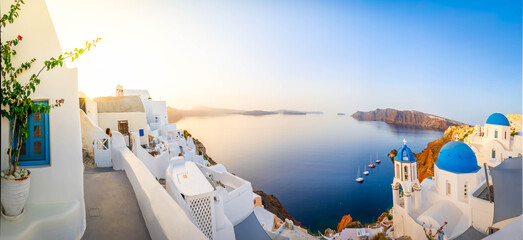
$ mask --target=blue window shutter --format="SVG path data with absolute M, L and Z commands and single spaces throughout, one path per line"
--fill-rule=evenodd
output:
M 144 136 L 144 129 L 139 129 L 139 132 L 140 136 Z
M 19 162 L 21 166 L 40 165 L 46 165 L 50 164 L 50 153 L 49 130 L 49 113 L 31 113 L 28 118 L 27 123 L 29 130 L 29 135 L 28 139 L 24 142 L 25 146 L 22 150 L 22 154 L 24 154 L 20 156 Z M 49 103 L 47 101 L 39 102 L 46 105 Z

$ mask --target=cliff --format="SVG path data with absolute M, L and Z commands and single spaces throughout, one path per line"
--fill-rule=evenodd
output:
M 217 164 L 211 157 L 207 155 L 205 146 L 204 146 L 202 142 L 195 138 L 186 130 L 184 130 L 184 135 L 186 140 L 189 137 L 193 137 L 193 140 L 195 144 L 195 151 L 196 155 L 203 155 L 204 159 L 206 159 L 211 165 L 215 165 Z
M 337 232 L 341 232 L 344 228 L 361 228 L 365 227 L 362 223 L 358 221 L 354 221 L 354 220 L 349 213 L 348 215 L 343 216 L 340 222 L 338 223 L 337 228 Z M 392 217 L 388 212 L 383 212 L 378 218 L 376 222 L 377 223 L 379 223 L 386 218 L 390 219 L 391 221 Z M 327 229 L 326 231 L 325 229 L 325 235 L 327 235 L 329 231 L 333 231 L 331 229 Z M 375 225 L 375 223 L 370 225 L 371 226 Z
M 265 209 L 274 214 L 279 218 L 282 220 L 288 219 L 293 221 L 296 226 L 302 226 L 302 223 L 297 221 L 287 212 L 285 208 L 280 202 L 274 195 L 269 195 L 259 190 L 254 190 L 254 192 L 262 197 L 262 203 Z
M 389 109 L 377 109 L 373 111 L 365 112 L 359 111 L 353 114 L 352 117 L 358 120 L 363 121 L 382 121 L 387 123 L 393 125 L 404 127 L 411 127 L 425 129 L 444 131 L 450 126 L 459 126 L 464 125 L 463 123 L 451 120 L 433 115 L 411 110 L 407 110 L 403 111 L 387 108 Z
M 337 232 L 341 232 L 344 228 L 360 228 L 365 227 L 358 221 L 353 221 L 353 219 L 350 214 L 343 216 L 340 222 L 338 223 L 337 228 Z
M 207 155 L 205 146 L 204 146 L 202 142 L 195 138 L 193 138 L 196 148 L 196 153 L 199 154 L 201 153 L 206 160 L 212 165 L 216 165 L 217 164 L 211 157 Z
M 441 148 L 447 143 L 454 140 L 456 135 L 458 136 L 459 140 L 463 141 L 463 138 L 467 136 L 472 130 L 473 132 L 473 127 L 466 125 L 460 126 L 452 126 L 447 129 L 442 137 L 431 142 L 427 144 L 427 147 L 423 151 L 419 153 L 414 155 L 417 160 L 417 168 L 419 181 L 422 182 L 426 178 L 434 175 L 434 164 L 437 160 L 438 155 Z

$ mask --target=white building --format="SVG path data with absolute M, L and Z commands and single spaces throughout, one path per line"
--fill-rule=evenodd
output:
M 479 163 L 481 166 L 485 163 L 490 166 L 495 166 L 503 161 L 504 158 L 515 157 L 521 156 L 523 151 L 522 146 L 522 136 L 519 135 L 511 136 L 511 127 L 509 121 L 506 116 L 500 113 L 495 113 L 490 115 L 485 124 L 480 131 L 480 132 L 471 137 L 469 145 L 476 155 Z
M 29 121 L 41 127 L 31 129 L 30 135 L 26 145 L 26 154 L 29 158 L 22 157 L 20 163 L 22 167 L 31 170 L 31 181 L 29 197 L 22 216 L 19 220 L 13 222 L 0 218 L 0 239 L 81 239 L 86 227 L 84 197 L 83 172 L 81 141 L 80 118 L 78 111 L 79 101 L 78 90 L 77 69 L 65 66 L 48 72 L 44 70 L 40 75 L 41 83 L 37 88 L 35 93 L 31 95 L 32 100 L 53 104 L 57 100 L 63 98 L 65 103 L 60 107 L 53 109 L 47 114 L 36 115 L 31 114 Z M 9 39 L 15 39 L 19 34 L 24 38 L 16 48 L 17 54 L 13 59 L 15 66 L 32 58 L 37 59 L 32 68 L 18 77 L 19 81 L 23 84 L 32 74 L 37 72 L 47 59 L 58 56 L 63 53 L 51 18 L 44 0 L 35 0 L 22 5 L 20 15 L 12 24 L 2 28 L 2 41 Z M 1 118 L 1 169 L 8 169 L 8 158 L 6 153 L 9 146 L 9 132 L 10 125 L 7 119 Z M 0 8 L 3 16 L 10 8 L 11 1 L 0 1 Z M 37 139 L 36 135 L 42 136 Z
M 150 127 L 151 132 L 150 135 L 157 136 L 166 136 L 166 131 L 165 127 L 168 123 L 167 112 L 167 106 L 165 101 L 152 100 L 148 91 L 149 90 L 133 89 L 123 89 L 123 96 L 139 96 L 144 106 L 147 117 L 147 123 Z
M 485 199 L 486 185 L 485 171 L 478 164 L 475 154 L 467 144 L 457 141 L 452 141 L 443 146 L 439 153 L 437 161 L 434 166 L 434 177 L 426 179 L 420 184 L 417 178 L 416 161 L 409 148 L 405 144 L 398 150 L 398 154 L 394 160 L 395 175 L 392 186 L 393 196 L 394 236 L 399 237 L 407 235 L 414 239 L 425 239 L 424 227 L 433 231 L 444 225 L 443 232 L 440 237 L 444 239 L 478 239 L 486 236 L 490 229 L 501 228 L 515 218 L 513 216 L 506 218 L 501 221 L 494 221 L 494 204 Z M 521 188 L 521 178 L 518 183 L 516 176 L 509 179 L 517 182 L 511 185 Z M 506 162 L 519 162 L 519 172 L 521 172 L 521 157 Z M 508 195 L 502 192 L 499 186 L 500 191 L 496 197 L 502 199 Z M 521 215 L 521 209 L 513 208 L 517 216 Z M 399 197 L 402 189 L 403 197 Z M 506 180 L 495 180 L 501 182 Z
M 98 116 L 98 121 L 91 121 L 86 113 L 81 112 L 82 122 L 82 133 L 95 135 L 103 128 L 112 127 L 105 123 L 128 118 L 131 113 L 140 112 L 140 126 L 145 125 L 150 129 L 156 125 L 155 131 L 163 130 L 164 134 L 148 135 L 150 146 L 146 148 L 142 147 L 143 141 L 137 130 L 129 126 L 128 134 L 133 144 L 131 153 L 127 148 L 120 147 L 128 140 L 120 131 L 114 131 L 110 146 L 111 155 L 110 160 L 96 159 L 97 145 L 94 144 L 95 166 L 111 166 L 118 170 L 123 169 L 130 174 L 141 174 L 144 169 L 147 173 L 140 177 L 130 177 L 131 182 L 139 200 L 142 211 L 146 220 L 152 218 L 155 224 L 169 226 L 174 220 L 180 224 L 189 224 L 193 230 L 187 236 L 204 236 L 210 239 L 269 239 L 273 237 L 292 235 L 312 238 L 307 232 L 288 222 L 287 227 L 274 228 L 274 223 L 278 218 L 273 214 L 262 208 L 255 212 L 255 204 L 261 205 L 261 198 L 253 193 L 251 183 L 228 172 L 224 165 L 219 164 L 212 167 L 201 155 L 196 155 L 196 148 L 193 138 L 184 136 L 184 131 L 176 128 L 176 124 L 169 124 L 165 121 L 157 121 L 149 116 L 166 115 L 159 108 L 166 110 L 165 102 L 152 102 L 147 90 L 122 90 L 122 96 L 99 98 L 95 99 Z M 176 220 L 159 219 L 155 210 L 151 209 L 150 202 L 157 201 L 151 195 L 139 196 L 145 189 L 141 190 L 147 181 L 156 181 L 156 179 L 165 179 L 165 189 L 161 189 L 153 195 L 164 195 L 168 193 L 171 199 L 162 201 L 172 202 L 179 213 L 174 216 Z M 152 236 L 162 236 L 168 234 L 164 228 L 154 230 L 148 227 Z M 92 112 L 94 107 L 89 104 L 90 100 L 85 97 L 85 112 Z M 96 137 L 85 139 L 90 142 L 83 145 L 92 144 L 97 141 Z M 173 239 L 180 239 L 175 232 Z M 153 120 L 146 123 L 144 119 Z M 94 122 L 100 123 L 98 127 Z M 151 154 L 154 149 L 155 154 Z
M 142 99 L 138 96 L 122 96 L 99 98 L 95 104 L 84 95 L 79 95 L 77 84 L 77 70 L 65 67 L 48 72 L 43 72 L 41 76 L 42 82 L 35 93 L 31 96 L 33 100 L 51 104 L 62 97 L 66 103 L 47 114 L 32 114 L 29 118 L 29 123 L 40 128 L 32 128 L 20 164 L 31 171 L 31 187 L 23 215 L 16 222 L 0 218 L 0 239 L 81 239 L 86 229 L 86 220 L 84 195 L 82 151 L 82 133 L 93 135 L 84 136 L 84 144 L 98 146 L 99 137 L 108 138 L 101 129 L 112 128 L 112 139 L 101 143 L 109 159 L 102 165 L 111 166 L 116 170 L 123 170 L 132 187 L 145 224 L 152 239 L 271 239 L 260 223 L 254 209 L 254 202 L 251 183 L 228 172 L 223 165 L 208 166 L 201 156 L 196 156 L 192 139 L 185 140 L 182 130 L 176 129 L 176 125 L 168 125 L 166 121 L 160 121 L 159 129 L 165 128 L 165 138 L 161 134 L 157 137 L 163 142 L 169 142 L 162 149 L 163 156 L 168 156 L 166 165 L 154 164 L 157 158 L 139 158 L 126 145 L 126 140 L 121 132 L 136 136 L 136 142 L 149 143 L 148 120 Z M 24 6 L 19 18 L 11 25 L 2 30 L 2 38 L 13 39 L 19 34 L 24 37 L 19 49 L 14 64 L 36 57 L 35 66 L 41 66 L 46 59 L 60 55 L 62 51 L 44 0 L 36 0 Z M 2 118 L 1 147 L 1 168 L 7 169 L 9 160 L 7 154 L 10 125 L 8 119 Z M 167 190 L 163 187 L 158 179 L 163 172 L 166 176 Z M 151 109 L 152 117 L 157 113 L 164 117 L 160 105 Z M 9 9 L 9 1 L 1 1 L 1 10 Z M 207 196 L 207 206 L 199 201 L 203 195 Z M 33 72 L 27 72 L 18 79 L 27 79 Z M 172 144 L 176 146 L 177 151 L 166 148 Z M 122 127 L 121 121 L 127 121 L 127 127 Z M 29 154 L 33 158 L 24 158 Z
M 97 102 L 98 120 L 93 122 L 98 122 L 98 126 L 103 129 L 109 128 L 112 131 L 117 131 L 123 134 L 126 141 L 127 146 L 129 146 L 130 132 L 135 132 L 139 133 L 141 143 L 148 145 L 149 141 L 148 137 L 149 133 L 149 128 L 147 122 L 147 115 L 145 111 L 145 108 L 141 100 L 138 96 L 112 96 L 108 97 L 100 97 L 92 99 Z

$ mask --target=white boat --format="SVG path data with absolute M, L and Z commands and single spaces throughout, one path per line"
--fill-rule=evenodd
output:
M 366 166 L 364 166 L 364 170 L 363 175 L 368 175 L 369 173 L 370 172 L 366 170 Z
M 378 152 L 376 155 L 376 161 L 374 162 L 379 163 L 382 161 L 378 159 Z
M 360 173 L 360 169 L 358 166 L 358 172 L 357 176 L 356 181 L 360 183 L 364 181 L 365 180 L 361 177 Z

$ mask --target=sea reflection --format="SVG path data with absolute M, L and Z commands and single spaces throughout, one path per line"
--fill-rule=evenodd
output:
M 401 147 L 403 138 L 414 152 L 419 152 L 425 148 L 427 143 L 442 136 L 443 132 L 418 129 L 393 127 L 383 122 L 359 122 L 349 116 L 340 117 L 335 114 L 321 115 L 276 115 L 256 116 L 228 115 L 208 117 L 191 117 L 182 119 L 178 123 L 179 128 L 187 129 L 192 135 L 203 142 L 209 155 L 216 161 L 225 165 L 229 171 L 250 181 L 254 188 L 276 196 L 292 215 L 313 231 L 335 227 L 343 215 L 350 214 L 354 219 L 364 222 L 372 222 L 392 205 L 391 186 L 393 166 L 387 155 L 391 149 Z M 355 182 L 358 166 L 363 170 L 364 165 L 368 165 L 371 157 L 374 161 L 377 153 L 382 162 L 366 176 L 363 185 Z

